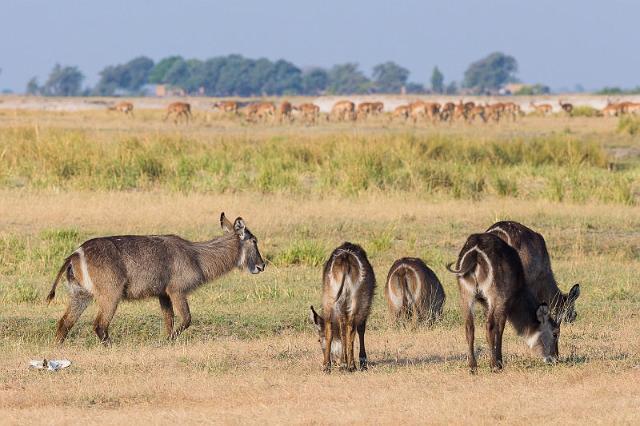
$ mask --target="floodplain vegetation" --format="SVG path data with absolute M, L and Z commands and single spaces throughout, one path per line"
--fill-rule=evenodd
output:
M 638 423 L 640 392 L 640 141 L 630 117 L 526 116 L 515 122 L 398 125 L 382 117 L 356 123 L 260 124 L 195 109 L 188 125 L 162 121 L 164 112 L 141 109 L 132 118 L 106 111 L 0 111 L 0 346 L 3 358 L 0 370 L 0 408 L 2 423 L 122 423 L 126 421 L 214 423 L 522 423 L 536 421 L 556 423 Z M 60 348 L 53 344 L 56 323 L 68 299 L 63 285 L 51 305 L 43 302 L 62 261 L 83 241 L 100 235 L 173 233 L 198 242 L 220 235 L 219 212 L 242 217 L 258 239 L 267 268 L 259 276 L 236 271 L 190 295 L 192 326 L 175 341 L 166 341 L 158 300 L 122 303 L 110 327 L 111 347 L 104 348 L 91 329 L 96 307 L 91 304 Z M 481 311 L 476 322 L 478 375 L 468 374 L 465 335 L 456 280 L 444 267 L 455 260 L 467 236 L 501 220 L 516 220 L 545 235 L 557 281 L 565 293 L 576 281 L 582 285 L 575 322 L 561 327 L 558 365 L 545 365 L 507 325 L 504 340 L 504 371 L 491 374 Z M 316 331 L 308 316 L 309 306 L 322 303 L 322 266 L 333 249 L 348 240 L 365 248 L 378 280 L 367 328 L 367 371 L 322 373 L 322 356 Z M 437 274 L 447 295 L 441 318 L 432 324 L 391 322 L 384 296 L 384 280 L 394 260 L 405 256 L 420 257 Z M 73 365 L 55 374 L 27 369 L 29 359 L 69 358 Z

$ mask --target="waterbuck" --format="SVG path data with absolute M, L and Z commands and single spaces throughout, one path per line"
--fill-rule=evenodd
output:
M 409 317 L 417 321 L 426 321 L 431 323 L 441 316 L 445 298 L 444 290 L 439 280 L 433 271 L 420 258 L 405 257 L 395 261 L 391 267 L 388 274 L 385 289 L 385 296 L 391 316 L 396 320 Z
M 191 316 L 186 296 L 202 284 L 214 280 L 235 268 L 246 269 L 253 274 L 264 271 L 265 265 L 259 251 L 256 238 L 246 227 L 242 218 L 238 217 L 233 224 L 222 213 L 220 217 L 223 236 L 204 242 L 192 242 L 174 235 L 126 236 L 101 237 L 86 241 L 65 260 L 57 275 L 47 299 L 48 303 L 54 298 L 56 287 L 62 276 L 66 274 L 70 295 L 69 303 L 64 314 L 57 324 L 56 341 L 61 344 L 92 298 L 97 301 L 98 313 L 94 322 L 94 329 L 101 342 L 106 345 L 110 344 L 108 328 L 121 299 L 136 300 L 151 297 L 158 297 L 164 317 L 165 327 L 168 337 L 174 339 L 190 326 Z M 174 329 L 174 309 L 182 320 L 181 325 Z
M 491 226 L 486 232 L 494 234 L 516 250 L 522 262 L 526 283 L 530 290 L 539 301 L 547 303 L 550 307 L 552 316 L 558 320 L 573 322 L 577 317 L 575 303 L 580 294 L 580 284 L 574 284 L 568 294 L 563 293 L 559 288 L 555 279 L 545 241 L 542 235 L 517 222 L 511 221 L 500 221 Z
M 346 242 L 333 251 L 324 267 L 323 274 L 323 315 L 318 314 L 312 305 L 310 309 L 310 317 L 318 331 L 320 344 L 323 351 L 323 364 L 325 373 L 331 371 L 332 355 L 335 362 L 340 355 L 341 367 L 355 372 L 356 367 L 354 357 L 354 342 L 356 330 L 359 336 L 359 353 L 360 369 L 367 369 L 367 356 L 365 346 L 364 336 L 375 288 L 375 275 L 364 250 L 358 245 Z M 339 335 L 339 341 L 334 340 L 334 333 Z
M 548 305 L 544 303 L 540 304 L 526 286 L 523 268 L 517 252 L 500 238 L 492 234 L 471 234 L 460 252 L 455 270 L 450 263 L 446 268 L 457 276 L 468 346 L 468 357 L 469 367 L 472 373 L 477 372 L 477 363 L 474 350 L 474 302 L 479 301 L 485 309 L 487 320 L 487 340 L 491 350 L 491 359 L 490 364 L 493 371 L 497 371 L 503 368 L 502 351 L 502 337 L 506 321 L 512 324 L 518 335 L 524 337 L 529 347 L 538 352 L 546 362 L 555 362 L 558 357 L 559 326 L 550 315 Z

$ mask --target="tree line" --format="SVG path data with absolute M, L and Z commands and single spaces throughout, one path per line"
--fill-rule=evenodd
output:
M 327 69 L 319 67 L 303 69 L 286 60 L 252 59 L 237 54 L 204 59 L 186 59 L 180 56 L 170 56 L 156 62 L 145 56 L 135 58 L 123 64 L 110 65 L 101 70 L 97 84 L 91 88 L 83 88 L 84 74 L 76 67 L 56 64 L 42 86 L 35 77 L 28 82 L 26 90 L 28 94 L 51 96 L 89 96 L 144 95 L 148 85 L 163 84 L 191 95 L 226 96 L 299 95 L 389 93 L 437 93 L 456 94 L 460 90 L 455 80 L 446 84 L 444 76 L 437 66 L 432 70 L 429 87 L 409 80 L 410 71 L 390 60 L 373 67 L 371 76 L 367 76 L 356 63 L 337 64 Z M 496 90 L 506 83 L 516 81 L 517 61 L 511 56 L 497 52 L 469 65 L 461 85 L 468 92 L 482 93 Z

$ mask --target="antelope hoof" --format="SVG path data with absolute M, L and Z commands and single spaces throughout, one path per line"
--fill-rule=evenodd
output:
M 327 374 L 329 374 L 331 371 L 331 365 L 329 364 L 323 366 L 323 370 L 322 371 Z
M 367 358 L 365 357 L 361 357 L 360 360 L 360 370 L 363 371 L 367 370 L 368 366 Z
M 469 366 L 469 371 L 471 375 L 476 375 L 477 373 L 477 364 L 473 364 Z

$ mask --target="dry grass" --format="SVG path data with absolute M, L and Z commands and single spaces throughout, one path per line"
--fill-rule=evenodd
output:
M 54 424 L 143 422 L 148 423 L 486 423 L 637 423 L 640 419 L 640 341 L 636 336 L 640 325 L 640 207 L 620 204 L 519 199 L 487 195 L 482 202 L 377 190 L 345 198 L 338 195 L 175 192 L 160 188 L 152 191 L 126 191 L 5 189 L 0 191 L 0 341 L 3 358 L 0 380 L 0 422 L 8 424 L 40 423 Z M 175 233 L 199 240 L 218 234 L 219 211 L 242 216 L 259 239 L 262 252 L 271 264 L 258 277 L 236 272 L 195 292 L 190 298 L 194 324 L 175 344 L 167 343 L 162 336 L 160 311 L 155 300 L 120 305 L 112 326 L 113 348 L 99 347 L 90 326 L 95 309 L 90 307 L 61 349 L 51 345 L 54 325 L 64 309 L 64 290 L 49 307 L 41 302 L 64 255 L 85 239 L 96 235 L 135 233 Z M 481 322 L 477 340 L 481 363 L 479 376 L 471 377 L 466 370 L 464 332 L 460 322 L 456 284 L 443 265 L 454 258 L 467 235 L 507 218 L 521 221 L 544 233 L 562 289 L 579 280 L 582 286 L 577 323 L 562 328 L 560 349 L 562 362 L 554 367 L 542 364 L 510 329 L 505 334 L 506 370 L 499 374 L 490 373 Z M 380 282 L 366 338 L 371 366 L 367 372 L 321 374 L 321 353 L 307 318 L 308 305 L 320 301 L 320 268 L 316 264 L 345 239 L 360 242 L 369 253 Z M 447 296 L 443 321 L 430 328 L 397 328 L 387 324 L 381 286 L 392 261 L 404 255 L 422 256 L 442 280 Z M 76 115 L 50 118 L 74 129 L 85 127 L 91 138 L 108 139 L 110 132 L 147 132 L 139 122 L 130 129 L 113 117 L 93 115 L 81 123 Z M 26 369 L 28 359 L 66 357 L 73 361 L 71 368 L 54 374 Z M 637 139 L 613 134 L 596 119 L 577 136 L 601 133 L 629 149 L 637 149 Z M 214 135 L 218 130 L 197 125 L 186 131 Z M 487 127 L 481 137 L 490 138 L 507 130 Z M 45 120 L 50 113 L 34 113 L 23 120 Z M 173 126 L 158 124 L 157 133 L 177 132 Z M 522 131 L 544 132 L 540 123 Z M 281 132 L 276 128 L 257 128 L 256 132 Z M 7 113 L 0 115 L 0 127 L 7 125 Z M 230 123 L 230 131 L 239 132 L 239 124 Z M 286 132 L 309 132 L 300 126 Z M 336 126 L 331 133 L 349 131 Z

